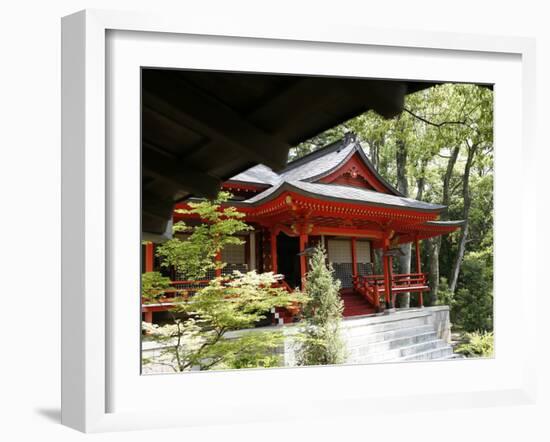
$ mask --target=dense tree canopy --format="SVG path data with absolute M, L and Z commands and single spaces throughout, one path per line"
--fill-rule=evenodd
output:
M 478 329 L 488 330 L 492 329 L 493 183 L 493 92 L 487 87 L 465 84 L 442 84 L 407 96 L 403 114 L 387 121 L 373 112 L 367 112 L 299 145 L 290 152 L 289 160 L 300 157 L 342 137 L 348 131 L 356 133 L 366 153 L 380 173 L 402 193 L 413 198 L 449 206 L 442 219 L 465 219 L 464 227 L 455 233 L 423 242 L 424 269 L 429 269 L 432 290 L 427 303 L 447 302 L 456 307 L 451 310 L 456 324 L 470 331 Z M 408 272 L 411 260 L 410 247 L 404 246 L 405 256 L 397 263 L 401 271 Z M 484 313 L 474 314 L 474 309 L 478 309 Z

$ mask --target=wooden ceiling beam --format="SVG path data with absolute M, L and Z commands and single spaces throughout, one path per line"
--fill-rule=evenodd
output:
M 360 79 L 350 79 L 319 77 L 307 77 L 298 80 L 289 87 L 260 105 L 248 114 L 248 119 L 253 122 L 270 128 L 282 139 L 286 139 L 294 133 L 305 128 L 311 117 L 311 113 L 321 110 L 326 103 L 347 101 L 347 114 L 340 115 L 342 122 L 362 112 L 372 109 L 386 118 L 393 117 L 402 111 L 403 101 L 407 89 L 405 83 L 397 81 L 391 81 Z M 288 116 L 290 106 L 293 119 Z
M 286 165 L 288 153 L 290 146 L 286 143 L 267 133 L 252 124 L 228 106 L 183 80 L 173 73 L 166 71 L 144 70 L 142 75 L 143 81 L 143 103 L 153 110 L 169 117 L 187 127 L 192 128 L 205 136 L 239 150 L 250 159 L 266 165 L 275 170 L 280 170 Z
M 142 207 L 143 211 L 152 216 L 159 218 L 165 219 L 171 217 L 174 209 L 174 203 L 173 199 L 167 199 L 166 196 L 160 196 L 157 194 L 146 190 L 142 190 Z
M 209 198 L 215 198 L 220 189 L 221 185 L 221 180 L 206 173 L 190 167 L 188 164 L 175 158 L 171 158 L 158 152 L 155 146 L 144 141 L 142 144 L 142 164 L 143 172 L 161 181 L 165 181 L 170 185 L 175 186 L 194 195 Z
M 334 98 L 333 93 L 341 82 L 340 79 L 317 77 L 307 77 L 299 78 L 289 87 L 270 98 L 248 114 L 248 119 L 253 122 L 265 125 L 281 119 L 285 122 L 277 127 L 277 133 L 284 132 L 286 127 L 293 124 L 297 120 L 306 116 L 310 113 L 313 106 L 320 106 L 321 104 Z M 292 113 L 296 118 L 288 118 L 290 103 L 292 106 Z M 319 90 L 323 90 L 324 94 L 319 94 Z

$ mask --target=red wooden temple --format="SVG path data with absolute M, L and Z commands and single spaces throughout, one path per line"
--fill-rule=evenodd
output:
M 447 207 L 405 197 L 377 173 L 353 134 L 349 134 L 341 140 L 289 163 L 279 174 L 262 165 L 257 165 L 223 183 L 223 188 L 235 195 L 230 204 L 246 215 L 245 221 L 255 229 L 243 236 L 244 245 L 227 247 L 222 253 L 222 260 L 228 264 L 223 272 L 256 270 L 260 272 L 271 271 L 283 275 L 285 287 L 293 288 L 302 285 L 307 269 L 307 249 L 322 241 L 335 271 L 335 275 L 341 282 L 341 295 L 344 301 L 344 316 L 365 315 L 394 307 L 397 296 L 402 293 L 417 293 L 415 301 L 418 306 L 423 306 L 423 293 L 429 290 L 426 274 L 422 272 L 420 242 L 425 239 L 452 232 L 461 227 L 463 221 L 440 221 L 439 216 Z M 415 273 L 401 274 L 394 272 L 393 258 L 399 253 L 399 245 L 413 242 L 415 253 Z M 172 273 L 174 289 L 196 290 L 201 283 L 185 281 L 183 276 Z M 155 269 L 154 244 L 145 246 L 144 272 Z M 152 321 L 152 313 L 167 308 L 162 305 L 143 305 L 145 320 Z M 289 312 L 277 312 L 275 316 L 279 323 L 291 321 Z M 174 213 L 174 223 L 182 219 L 182 215 Z M 177 205 L 175 209 L 187 207 L 184 202 Z

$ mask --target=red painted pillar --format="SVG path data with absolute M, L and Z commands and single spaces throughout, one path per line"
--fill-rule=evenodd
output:
M 417 237 L 415 240 L 415 245 L 416 265 L 416 269 L 417 273 L 421 273 L 422 272 L 421 265 L 420 242 Z M 419 290 L 418 294 L 419 306 L 423 308 L 423 292 Z
M 274 228 L 271 231 L 270 235 L 270 239 L 272 266 L 272 272 L 276 274 L 277 272 L 278 274 L 278 266 L 277 259 L 278 261 L 277 252 L 277 234 Z
M 305 278 L 307 271 L 307 258 L 305 255 L 301 255 L 300 258 L 300 271 L 302 286 L 302 290 L 305 289 Z M 299 241 L 300 253 L 304 252 L 305 249 L 307 245 L 308 239 L 308 235 L 306 234 L 300 234 L 299 239 Z
M 351 241 L 351 245 L 352 265 L 352 273 L 355 278 L 358 274 L 357 265 L 356 244 L 356 238 L 352 236 Z
M 144 313 L 144 321 L 151 324 L 153 323 L 153 312 L 151 311 L 147 311 L 145 312 Z
M 145 245 L 145 272 L 153 272 L 154 270 L 154 244 L 151 242 L 147 242 Z
M 390 302 L 390 308 L 393 308 L 395 304 L 395 301 L 392 290 L 393 286 L 394 279 L 393 276 L 393 256 L 389 256 L 388 258 L 389 278 L 389 282 Z
M 389 256 L 386 256 L 382 255 L 383 263 L 384 288 L 384 291 L 386 308 L 391 308 L 391 282 L 390 277 L 389 260 Z M 386 251 L 384 249 L 383 253 Z
M 389 309 L 393 308 L 392 283 L 392 257 L 385 254 L 389 251 L 390 239 L 391 235 L 384 238 L 383 243 L 382 253 L 384 278 L 384 287 L 386 308 Z
M 221 255 L 221 251 L 218 251 L 215 258 L 216 264 L 216 266 L 218 266 L 222 259 Z M 220 277 L 222 274 L 222 269 L 218 267 L 216 267 L 215 271 L 215 275 L 216 277 Z

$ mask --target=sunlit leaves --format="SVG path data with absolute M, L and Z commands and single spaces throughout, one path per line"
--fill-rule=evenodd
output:
M 195 218 L 196 222 L 179 222 L 175 224 L 174 229 L 175 234 L 187 234 L 183 237 L 176 237 L 158 246 L 156 252 L 161 258 L 161 265 L 165 267 L 172 266 L 179 274 L 183 274 L 188 279 L 200 279 L 205 277 L 209 270 L 224 268 L 224 263 L 216 259 L 217 255 L 229 244 L 242 244 L 243 242 L 236 234 L 248 231 L 252 228 L 243 221 L 244 214 L 239 212 L 233 207 L 225 206 L 231 195 L 227 192 L 220 192 L 215 201 L 188 202 L 189 209 L 177 209 L 177 213 L 188 215 L 191 219 Z
M 175 320 L 163 326 L 144 324 L 143 328 L 148 334 L 148 338 L 163 344 L 161 355 L 154 362 L 161 362 L 170 366 L 176 371 L 183 371 L 193 369 L 205 370 L 210 369 L 277 366 L 281 361 L 275 349 L 282 344 L 283 337 L 280 331 L 254 329 L 254 326 L 268 315 L 272 308 L 303 304 L 308 298 L 299 292 L 289 293 L 277 284 L 278 276 L 270 272 L 259 274 L 254 271 L 245 273 L 235 271 L 233 275 L 215 278 L 204 288 L 188 299 L 180 300 L 172 310 Z

